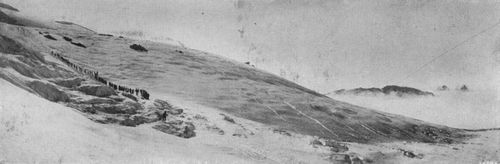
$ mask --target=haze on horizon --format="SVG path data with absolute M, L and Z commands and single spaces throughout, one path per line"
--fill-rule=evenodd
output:
M 434 89 L 440 85 L 447 85 L 452 88 L 465 83 L 475 90 L 495 90 L 494 95 L 498 95 L 500 88 L 500 55 L 499 27 L 494 28 L 472 39 L 431 63 L 418 72 L 413 73 L 419 67 L 468 38 L 500 21 L 500 1 L 412 1 L 392 0 L 378 1 L 280 0 L 238 1 L 200 0 L 177 1 L 173 0 L 151 0 L 146 2 L 135 0 L 87 0 L 83 1 L 71 0 L 4 0 L 4 2 L 13 5 L 28 15 L 37 16 L 46 19 L 71 21 L 104 33 L 114 33 L 126 31 L 135 31 L 142 32 L 141 39 L 164 41 L 168 37 L 181 42 L 187 47 L 210 52 L 242 62 L 249 61 L 260 69 L 266 70 L 323 93 L 342 88 L 369 87 L 379 87 L 390 84 L 418 87 L 422 89 Z

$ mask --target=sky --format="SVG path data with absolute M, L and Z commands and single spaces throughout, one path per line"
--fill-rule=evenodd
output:
M 410 86 L 428 90 L 434 89 L 441 85 L 447 85 L 452 88 L 466 83 L 472 90 L 490 90 L 498 95 L 500 91 L 500 26 L 496 26 L 478 35 L 482 31 L 491 27 L 500 21 L 500 1 L 423 0 L 417 1 L 395 0 L 370 1 L 366 0 L 190 0 L 23 0 L 2 0 L 21 10 L 22 14 L 49 20 L 62 20 L 74 22 L 103 33 L 137 34 L 133 37 L 164 42 L 176 40 L 188 47 L 209 52 L 243 62 L 249 61 L 258 68 L 281 76 L 322 93 L 344 88 L 367 87 L 381 87 L 391 84 Z

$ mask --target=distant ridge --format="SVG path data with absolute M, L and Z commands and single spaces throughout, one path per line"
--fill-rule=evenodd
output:
M 340 95 L 369 95 L 373 96 L 378 95 L 395 95 L 400 97 L 407 96 L 434 96 L 433 92 L 423 91 L 415 88 L 400 86 L 393 85 L 389 85 L 382 88 L 358 88 L 346 90 L 347 89 L 342 89 L 334 91 L 335 94 Z

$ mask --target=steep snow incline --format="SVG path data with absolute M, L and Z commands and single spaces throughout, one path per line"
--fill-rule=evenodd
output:
M 235 157 L 230 156 L 219 150 L 199 143 L 165 134 L 149 128 L 142 127 L 132 128 L 113 125 L 98 124 L 91 121 L 71 108 L 45 100 L 19 88 L 0 78 L 0 135 L 0 163 L 104 163 L 157 163 L 161 162 L 180 163 L 194 163 L 198 162 L 217 163 L 226 161 L 246 163 Z
M 50 58 L 48 52 L 55 50 L 72 62 L 86 69 L 98 71 L 101 76 L 112 82 L 122 85 L 146 89 L 153 96 L 167 94 L 221 110 L 232 115 L 299 133 L 343 141 L 364 142 L 377 142 L 399 140 L 430 142 L 449 142 L 460 141 L 463 137 L 460 130 L 426 123 L 418 120 L 381 112 L 334 100 L 297 84 L 261 70 L 214 55 L 182 47 L 107 35 L 101 35 L 69 26 L 58 26 L 51 24 L 55 29 L 18 26 L 0 23 L 0 33 L 5 42 L 13 45 L 1 48 L 9 57 L 0 56 L 1 67 L 13 67 L 24 76 L 30 76 L 38 80 L 55 80 L 78 76 L 77 74 L 62 71 L 64 66 L 51 62 L 44 62 L 45 58 Z M 148 52 L 138 52 L 128 47 L 134 44 L 138 44 L 146 48 Z M 9 51 L 13 46 L 15 51 Z M 73 43 L 82 44 L 77 46 Z

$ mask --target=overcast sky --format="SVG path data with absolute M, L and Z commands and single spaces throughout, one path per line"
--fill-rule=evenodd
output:
M 396 84 L 419 87 L 425 89 L 433 89 L 440 85 L 446 84 L 453 88 L 460 84 L 469 84 L 473 89 L 494 88 L 500 92 L 500 42 L 499 38 L 500 26 L 485 32 L 437 59 L 418 72 L 414 72 L 418 68 L 442 53 L 447 51 L 463 41 L 500 21 L 500 1 L 455 1 L 433 0 L 409 1 L 404 0 L 392 1 L 346 1 L 324 0 L 311 1 L 295 0 L 240 1 L 206 0 L 70 0 L 3 0 L 27 14 L 49 19 L 71 21 L 105 33 L 113 33 L 127 31 L 139 31 L 143 33 L 143 38 L 161 40 L 168 37 L 184 43 L 187 47 L 207 51 L 243 62 L 250 61 L 259 68 L 282 76 L 320 92 L 325 92 L 342 88 L 367 87 L 381 87 L 388 84 Z M 406 75 L 411 77 L 405 80 Z

